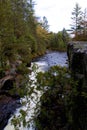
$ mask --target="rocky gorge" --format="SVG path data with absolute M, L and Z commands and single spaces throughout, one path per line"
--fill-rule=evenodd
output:
M 87 87 L 86 89 L 87 83 L 87 43 L 85 42 L 70 42 L 67 46 L 67 54 L 69 63 L 69 67 L 73 77 L 74 77 L 75 80 L 79 80 L 79 85 L 77 86 L 81 86 L 80 92 L 84 92 L 84 90 L 83 90 L 84 88 L 86 93 Z M 0 121 L 0 130 L 3 130 L 6 125 L 8 122 L 8 120 L 15 111 L 17 108 L 21 106 L 20 101 L 20 97 L 17 95 L 11 95 L 7 92 L 3 90 L 0 93 L 0 118 L 1 116 Z M 61 54 L 63 53 L 59 53 L 57 57 L 56 53 L 58 52 L 50 53 L 48 53 L 45 57 L 40 59 L 41 63 L 45 61 L 45 60 L 47 61 L 45 68 L 44 66 L 42 67 L 46 69 L 47 71 L 48 67 L 58 64 L 59 61 L 62 66 L 63 64 L 63 62 L 62 62 L 65 58 L 66 57 L 65 53 L 61 58 Z M 83 109 L 85 112 L 86 113 L 87 113 L 86 110 L 87 107 L 82 103 L 82 107 L 83 106 L 81 110 Z M 11 80 L 8 84 L 8 86 L 13 84 Z M 59 60 L 56 62 L 54 59 L 54 57 Z M 82 99 L 82 97 L 78 96 L 77 99 Z M 53 59 L 51 63 L 51 61 L 52 57 Z M 65 59 L 64 63 L 67 61 Z M 85 86 L 83 89 L 82 86 Z M 62 58 L 63 56 L 63 60 Z M 7 83 L 5 84 L 7 85 Z

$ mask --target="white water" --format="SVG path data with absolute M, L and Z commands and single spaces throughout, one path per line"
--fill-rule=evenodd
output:
M 34 63 L 37 64 L 38 68 L 37 70 L 38 72 L 47 70 L 49 67 L 56 65 L 67 66 L 66 63 L 67 56 L 66 53 L 52 52 L 50 53 L 49 53 L 42 57 L 38 59 Z M 38 94 L 38 96 L 32 95 L 34 98 L 33 100 L 30 100 L 30 104 L 27 103 L 26 105 L 21 108 L 17 109 L 15 113 L 16 116 L 18 116 L 20 112 L 19 113 L 20 109 L 22 109 L 27 111 L 28 109 L 26 120 L 29 120 L 31 118 L 34 113 L 34 110 L 37 100 L 38 102 L 41 95 L 41 93 L 39 90 L 38 92 L 35 90 Z M 15 130 L 13 125 L 11 125 L 11 122 L 12 116 L 9 121 L 7 126 L 6 126 L 4 130 Z M 34 130 L 33 126 L 32 128 L 32 122 L 30 128 L 25 128 L 22 126 L 21 125 L 20 130 Z M 35 74 L 33 71 L 30 77 L 33 81 L 34 80 L 35 81 L 31 84 L 33 85 L 36 80 L 35 78 Z M 26 97 L 20 100 L 23 101 L 25 100 L 26 102 Z M 30 108 L 27 107 L 30 106 Z M 33 63 L 31 64 L 33 65 Z

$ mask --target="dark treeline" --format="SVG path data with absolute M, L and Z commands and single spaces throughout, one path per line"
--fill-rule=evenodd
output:
M 65 51 L 66 51 L 67 43 L 69 42 L 70 38 L 69 34 L 66 32 L 65 27 L 63 30 L 58 32 L 59 33 L 51 33 L 50 47 L 52 50 Z

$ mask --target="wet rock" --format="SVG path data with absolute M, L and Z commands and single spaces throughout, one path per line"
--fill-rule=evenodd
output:
M 21 106 L 20 101 L 21 100 L 15 100 L 14 98 L 4 95 L 0 95 L 0 130 L 3 130 L 6 125 L 7 125 L 8 121 L 8 120 L 15 111 L 17 108 Z
M 31 62 L 29 62 L 29 64 L 28 62 L 26 66 L 29 67 L 31 66 Z

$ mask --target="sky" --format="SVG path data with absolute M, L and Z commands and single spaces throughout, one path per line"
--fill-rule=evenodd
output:
M 87 9 L 87 0 L 35 0 L 36 5 L 35 6 L 35 12 L 36 16 L 41 17 L 42 20 L 43 16 L 47 16 L 46 17 L 48 21 L 49 26 L 50 24 L 49 30 L 53 32 L 57 32 L 62 30 L 63 28 L 68 29 L 70 29 L 70 25 L 72 22 L 72 20 L 71 20 L 73 8 L 74 8 L 76 3 L 80 4 L 78 5 L 82 8 L 82 12 L 86 7 Z

